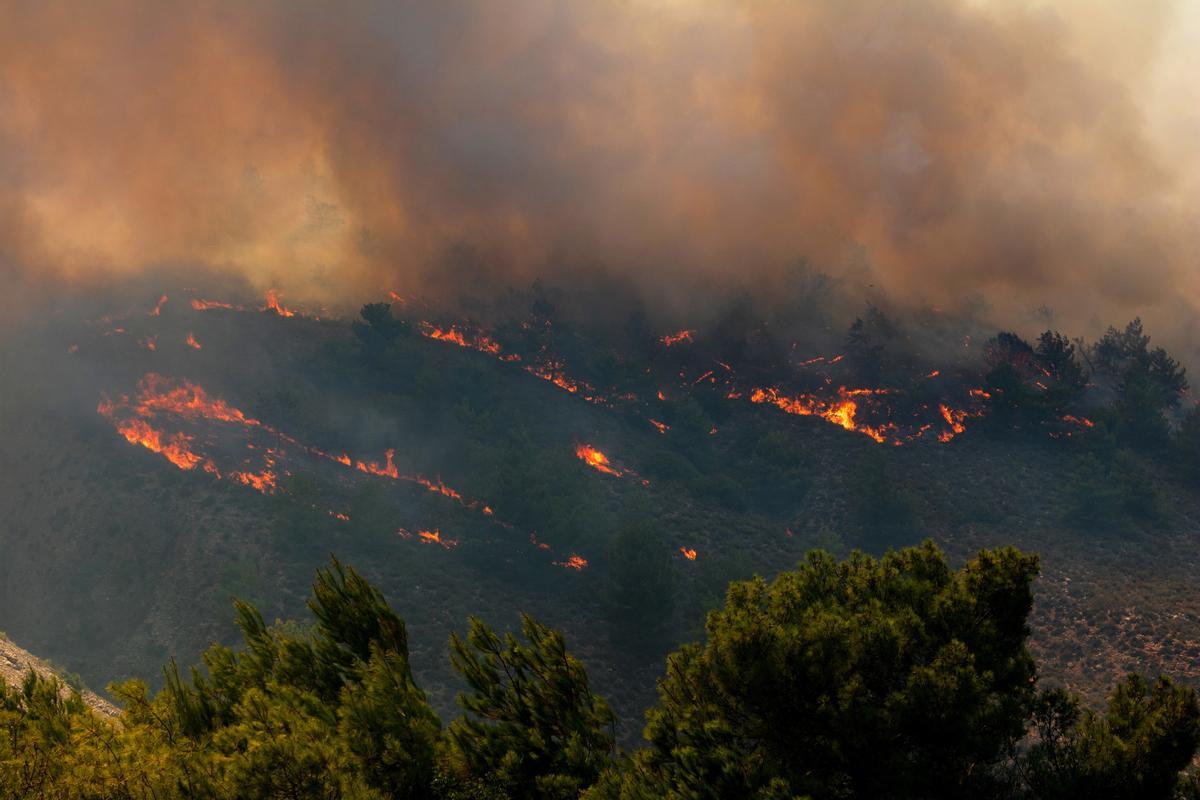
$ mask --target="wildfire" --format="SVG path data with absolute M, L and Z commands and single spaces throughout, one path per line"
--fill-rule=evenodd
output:
M 604 473 L 619 477 L 623 475 L 622 471 L 616 468 L 611 465 L 607 456 L 602 452 L 588 444 L 580 444 L 576 446 L 575 453 L 577 457 L 593 468 Z
M 658 340 L 663 346 L 668 347 L 683 343 L 692 343 L 694 339 L 695 330 L 689 329 L 685 329 L 672 334 L 668 334 L 658 338 Z
M 965 431 L 965 426 L 963 423 L 968 414 L 965 410 L 958 410 L 952 409 L 944 404 L 939 404 L 939 411 L 950 429 L 941 433 L 938 438 L 940 442 L 947 442 Z
M 445 549 L 449 549 L 458 545 L 458 539 L 444 539 L 441 537 L 440 530 L 436 529 L 432 531 L 423 530 L 417 531 L 417 536 L 422 542 L 430 544 L 437 544 L 441 546 Z
M 277 488 L 277 478 L 274 472 L 268 468 L 258 473 L 253 473 L 236 471 L 229 473 L 228 477 L 260 492 L 266 494 L 274 492 Z
M 163 293 L 155 306 L 151 310 L 147 312 L 147 315 L 156 317 L 160 316 L 162 308 L 168 300 L 168 296 Z
M 154 428 L 142 419 L 130 419 L 118 422 L 117 431 L 131 444 L 139 445 L 153 452 L 161 454 L 171 463 L 182 470 L 191 470 L 204 463 L 206 471 L 215 472 L 216 466 L 191 450 L 190 443 L 194 438 L 182 433 L 167 435 Z
M 242 306 L 236 306 L 232 304 L 220 301 L 200 299 L 193 298 L 190 302 L 192 308 L 197 311 L 205 311 L 217 309 L 230 310 L 243 310 Z
M 190 347 L 196 350 L 202 349 L 202 345 L 198 341 L 192 332 L 189 332 L 185 340 L 185 344 Z
M 185 380 L 179 381 L 177 385 L 172 385 L 170 380 L 156 373 L 148 373 L 138 382 L 139 398 L 132 408 L 139 416 L 148 417 L 161 412 L 173 413 L 191 420 L 200 418 L 257 427 L 263 425 L 260 421 L 248 416 L 222 399 L 209 397 L 203 388 Z
M 565 561 L 559 562 L 552 562 L 554 565 L 573 570 L 581 571 L 588 566 L 588 561 L 584 558 L 576 554 L 572 554 Z
M 697 551 L 695 549 L 684 547 L 680 547 L 680 552 L 684 558 L 690 561 L 695 561 L 697 558 Z
M 422 334 L 431 339 L 447 342 L 466 348 L 493 355 L 501 355 L 501 348 L 499 343 L 482 333 L 467 334 L 453 325 L 446 328 L 441 328 L 427 322 L 421 322 Z M 516 359 L 507 358 L 504 360 L 514 360 L 519 359 L 518 355 Z
M 858 390 L 849 390 L 839 386 L 837 400 L 826 400 L 813 395 L 801 395 L 790 397 L 783 395 L 775 388 L 768 389 L 756 388 L 751 392 L 750 400 L 755 403 L 770 403 L 788 413 L 803 416 L 816 416 L 850 431 L 857 432 L 868 436 L 880 444 L 887 440 L 886 432 L 890 426 L 874 427 L 856 422 L 858 404 L 854 397 L 886 393 L 887 390 L 864 389 Z
M 296 312 L 281 305 L 279 301 L 277 292 L 273 289 L 269 289 L 266 294 L 264 307 L 261 309 L 264 311 L 274 311 L 278 316 L 286 318 L 296 316 Z
M 382 465 L 374 462 L 368 462 L 358 461 L 355 465 L 358 470 L 367 473 L 387 477 L 394 479 L 399 479 L 400 475 L 394 461 L 394 457 L 395 453 L 394 449 L 388 449 L 385 453 L 386 464 Z

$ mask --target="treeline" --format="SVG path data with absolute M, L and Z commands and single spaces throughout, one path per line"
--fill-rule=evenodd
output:
M 252 606 L 236 603 L 242 648 L 212 647 L 186 680 L 169 664 L 164 688 L 154 696 L 140 680 L 110 687 L 124 710 L 116 723 L 97 716 L 58 682 L 33 676 L 0 692 L 0 798 L 440 798 L 448 800 L 519 798 L 1047 798 L 1191 798 L 1200 796 L 1196 779 L 1186 772 L 1200 742 L 1200 704 L 1192 688 L 1133 675 L 1112 690 L 1105 712 L 1086 709 L 1067 691 L 1038 687 L 1036 665 L 1025 645 L 1038 559 L 1009 548 L 984 551 L 958 571 L 929 542 L 876 559 L 857 553 L 844 562 L 818 551 L 770 583 L 759 579 L 731 584 L 723 608 L 709 614 L 705 643 L 686 646 L 668 658 L 657 705 L 646 714 L 645 746 L 629 754 L 617 751 L 612 713 L 558 633 L 524 616 L 520 635 L 498 634 L 477 620 L 450 641 L 450 660 L 467 687 L 458 699 L 463 713 L 447 725 L 433 712 L 410 670 L 405 626 L 376 588 L 338 561 L 318 572 L 309 604 L 312 622 L 267 624 Z

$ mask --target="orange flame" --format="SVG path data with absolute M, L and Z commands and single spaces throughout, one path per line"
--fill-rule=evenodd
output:
M 131 444 L 139 445 L 163 456 L 181 470 L 191 470 L 204 463 L 207 471 L 215 471 L 215 465 L 210 470 L 211 463 L 192 451 L 190 445 L 192 438 L 183 433 L 179 433 L 169 436 L 159 431 L 140 419 L 122 420 L 117 427 L 118 432 Z
M 685 547 L 680 547 L 680 552 L 687 560 L 691 561 L 695 561 L 697 558 L 697 550 Z
M 756 388 L 751 392 L 750 400 L 755 403 L 770 403 L 788 413 L 803 416 L 816 416 L 850 431 L 861 433 L 880 443 L 887 441 L 885 433 L 888 427 L 874 427 L 858 423 L 856 419 L 858 405 L 853 396 L 884 394 L 888 390 L 865 389 L 849 390 L 839 386 L 837 400 L 827 400 L 811 395 L 802 395 L 791 397 L 780 394 L 779 390 Z
M 499 343 L 482 333 L 476 333 L 469 336 L 454 326 L 443 329 L 424 321 L 421 325 L 423 335 L 435 340 L 452 343 L 462 347 L 475 350 L 493 355 L 498 355 L 502 352 Z
M 168 296 L 163 293 L 155 306 L 146 314 L 150 316 L 160 316 L 162 308 L 168 300 Z
M 274 311 L 278 316 L 286 318 L 296 316 L 297 312 L 280 305 L 276 290 L 270 289 L 266 294 L 264 307 L 260 310 L 267 311 Z
M 578 444 L 575 451 L 576 456 L 595 469 L 604 473 L 618 477 L 622 476 L 623 472 L 610 465 L 608 457 L 602 452 L 588 444 Z
M 277 488 L 277 477 L 273 471 L 266 469 L 259 473 L 252 473 L 236 471 L 229 473 L 229 477 L 264 494 L 273 493 Z
M 692 343 L 695 330 L 689 329 L 685 329 L 672 334 L 664 335 L 657 340 L 666 347 L 670 347 L 682 343 Z
M 440 530 L 435 529 L 434 531 L 422 530 L 417 532 L 417 535 L 422 542 L 432 544 L 438 544 L 447 550 L 458 545 L 458 539 L 443 539 L 440 534 Z
M 202 349 L 202 345 L 197 340 L 192 332 L 188 332 L 185 342 L 186 345 L 196 350 Z
M 670 427 L 666 424 L 660 421 L 650 418 L 652 419 L 647 420 L 658 430 L 660 434 L 666 434 Z
M 571 554 L 566 561 L 560 562 L 552 562 L 554 565 L 578 571 L 581 571 L 588 566 L 588 561 L 584 558 L 576 554 Z
M 233 310 L 242 310 L 242 306 L 236 306 L 232 304 L 214 300 L 196 299 L 192 299 L 190 302 L 192 308 L 197 311 L 204 311 L 216 309 Z
M 963 422 L 968 415 L 965 410 L 958 410 L 952 409 L 944 404 L 939 404 L 939 411 L 951 430 L 941 432 L 938 438 L 940 442 L 947 442 L 965 431 L 965 426 Z

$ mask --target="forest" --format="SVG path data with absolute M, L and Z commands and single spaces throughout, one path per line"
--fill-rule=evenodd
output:
M 267 625 L 253 605 L 236 603 L 241 647 L 212 646 L 186 678 L 173 661 L 164 668 L 165 687 L 155 694 L 137 679 L 110 688 L 123 710 L 116 721 L 91 712 L 73 689 L 31 673 L 21 686 L 3 687 L 0 702 L 0 796 L 18 798 L 526 798 L 1036 798 L 1188 798 L 1200 796 L 1200 781 L 1186 772 L 1200 743 L 1200 705 L 1195 690 L 1165 678 L 1131 676 L 1112 687 L 1103 711 L 1087 709 L 1067 690 L 1042 688 L 1026 640 L 1039 558 L 1008 548 L 985 550 L 955 571 L 933 542 L 875 557 L 856 552 L 844 561 L 817 550 L 770 582 L 760 579 L 731 583 L 722 606 L 707 617 L 704 640 L 670 654 L 658 683 L 658 701 L 646 714 L 643 745 L 628 752 L 617 749 L 613 713 L 559 632 L 523 615 L 519 634 L 500 635 L 476 618 L 449 640 L 449 661 L 463 682 L 458 715 L 447 723 L 433 711 L 409 667 L 406 625 L 374 586 L 337 558 L 317 573 L 308 602 L 310 618 Z

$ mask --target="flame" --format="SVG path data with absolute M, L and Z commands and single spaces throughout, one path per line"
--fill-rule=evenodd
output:
M 417 535 L 422 542 L 432 544 L 438 544 L 447 550 L 458 545 L 458 539 L 443 539 L 440 534 L 440 530 L 436 529 L 432 531 L 422 530 L 417 532 Z
M 157 347 L 157 335 L 152 335 L 138 341 L 139 346 L 150 351 L 156 351 Z
M 623 475 L 622 471 L 610 465 L 608 457 L 602 452 L 588 444 L 580 444 L 576 446 L 575 452 L 576 456 L 595 469 L 604 473 L 619 477 Z
M 932 370 L 932 371 L 923 377 L 927 379 L 938 377 L 940 374 L 940 370 Z
M 162 308 L 168 300 L 168 296 L 166 294 L 162 294 L 156 305 L 151 310 L 147 312 L 147 315 L 156 317 L 160 316 Z
M 193 298 L 190 302 L 192 308 L 197 311 L 204 311 L 216 309 L 231 310 L 243 310 L 243 307 L 224 302 L 212 300 L 198 299 Z
M 467 334 L 453 325 L 443 329 L 428 322 L 421 322 L 422 335 L 432 339 L 452 343 L 462 347 L 493 355 L 501 355 L 501 349 L 499 343 L 482 333 Z M 508 358 L 505 360 L 518 360 L 519 356 L 514 359 Z
M 1063 416 L 1062 420 L 1069 423 L 1088 428 L 1093 428 L 1096 423 L 1085 417 L 1077 417 L 1069 414 Z
M 202 345 L 197 340 L 192 332 L 188 332 L 185 342 L 186 345 L 196 350 L 202 349 Z
M 341 521 L 348 522 L 350 521 L 350 517 L 346 514 L 341 512 L 332 512 L 331 510 L 330 514 L 335 518 Z
M 549 551 L 551 548 L 549 544 L 542 542 L 538 540 L 535 533 L 531 533 L 529 538 L 531 543 L 532 544 L 539 549 Z
M 969 414 L 964 410 L 958 410 L 952 409 L 944 404 L 939 404 L 939 411 L 950 429 L 941 433 L 938 438 L 940 442 L 947 442 L 965 431 L 965 425 L 962 423 Z
M 260 310 L 267 311 L 274 311 L 278 316 L 286 318 L 296 316 L 297 312 L 282 306 L 279 302 L 278 295 L 275 289 L 269 289 L 266 294 L 264 307 Z
M 139 445 L 153 452 L 161 454 L 171 463 L 182 470 L 191 470 L 204 463 L 206 471 L 215 472 L 216 466 L 191 450 L 190 443 L 193 438 L 183 433 L 177 433 L 169 436 L 159 431 L 143 420 L 135 418 L 118 422 L 117 431 L 131 444 Z
M 554 565 L 578 571 L 581 571 L 588 566 L 588 561 L 584 558 L 576 554 L 571 554 L 566 561 L 560 562 L 552 562 Z
M 680 547 L 680 552 L 687 560 L 691 561 L 695 561 L 697 558 L 697 550 L 685 547 Z
M 386 462 L 384 466 L 377 463 L 358 461 L 355 466 L 360 471 L 371 474 L 397 479 L 400 477 L 398 470 L 394 463 L 394 449 L 388 449 L 385 453 Z
M 986 400 L 992 397 L 991 393 L 981 388 L 971 388 L 968 393 L 973 399 L 980 400 Z
M 685 329 L 672 334 L 668 334 L 658 338 L 658 340 L 664 347 L 670 347 L 682 343 L 692 343 L 695 330 L 689 329 Z
M 415 476 L 401 476 L 406 479 L 411 480 L 423 486 L 428 490 L 462 502 L 464 497 L 456 490 L 442 483 L 440 479 L 432 480 L 417 475 Z M 485 505 L 482 512 L 486 515 L 491 515 L 491 508 Z
M 156 373 L 148 373 L 138 382 L 139 398 L 132 410 L 140 416 L 147 417 L 162 412 L 170 412 L 191 420 L 202 418 L 210 420 L 235 423 L 251 427 L 263 426 L 260 421 L 245 414 L 222 399 L 209 397 L 203 388 L 186 380 L 181 380 L 174 386 L 170 380 Z
M 228 477 L 237 481 L 264 494 L 273 493 L 277 488 L 277 478 L 274 472 L 269 469 L 265 469 L 259 473 L 253 473 L 236 471 L 228 473 Z
M 526 371 L 561 388 L 573 394 L 579 394 L 591 402 L 602 403 L 602 398 L 593 397 L 589 394 L 595 390 L 585 382 L 571 379 L 562 372 L 562 366 L 559 362 L 551 360 L 537 365 L 526 366 Z
M 665 435 L 670 428 L 670 426 L 660 421 L 651 418 L 648 420 L 652 426 L 654 426 L 660 433 Z
M 861 389 L 849 390 L 839 386 L 837 400 L 826 400 L 813 395 L 801 395 L 790 397 L 781 394 L 778 389 L 767 389 L 757 388 L 752 391 L 750 397 L 751 402 L 773 404 L 787 413 L 803 416 L 816 416 L 850 431 L 861 433 L 880 443 L 887 441 L 886 432 L 895 426 L 874 427 L 856 422 L 858 403 L 852 398 L 857 396 L 886 394 L 889 390 L 879 389 Z

